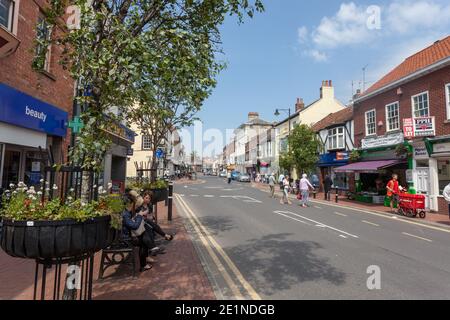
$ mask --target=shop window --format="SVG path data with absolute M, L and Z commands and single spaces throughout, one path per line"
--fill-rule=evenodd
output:
M 344 127 L 339 127 L 332 129 L 328 130 L 328 150 L 344 149 L 345 147 Z
M 143 135 L 142 138 L 142 150 L 151 150 L 151 136 L 149 135 Z
M 376 112 L 375 110 L 371 110 L 365 113 L 366 129 L 366 134 L 367 136 L 376 134 Z
M 46 41 L 50 40 L 52 31 L 51 27 L 43 17 L 40 17 L 36 28 L 37 36 L 37 41 Z M 39 63 L 38 68 L 44 71 L 50 72 L 51 49 L 51 45 L 46 46 L 43 44 L 38 44 L 36 50 L 36 54 L 41 55 L 45 51 L 45 60 Z
M 418 117 L 428 117 L 429 115 L 429 101 L 428 92 L 426 92 L 412 97 L 413 112 L 413 116 L 417 118 Z
M 446 101 L 447 117 L 447 119 L 450 119 L 450 83 L 448 84 L 447 84 L 445 89 Z
M 400 103 L 396 102 L 386 106 L 386 117 L 387 131 L 392 131 L 397 130 L 400 128 L 399 119 L 399 104 Z
M 441 196 L 444 189 L 450 182 L 450 159 L 446 159 L 444 160 L 439 160 L 438 163 L 438 171 L 439 189 Z

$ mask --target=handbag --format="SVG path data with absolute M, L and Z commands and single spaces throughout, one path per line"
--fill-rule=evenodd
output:
M 144 219 L 142 219 L 140 224 L 138 228 L 135 230 L 131 230 L 132 236 L 134 237 L 138 237 L 142 235 L 145 231 L 145 223 Z

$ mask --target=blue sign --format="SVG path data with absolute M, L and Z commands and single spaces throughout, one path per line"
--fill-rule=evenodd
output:
M 156 152 L 156 157 L 159 158 L 159 159 L 164 157 L 164 151 L 162 149 L 158 148 Z
M 0 83 L 0 122 L 3 122 L 43 132 L 48 134 L 62 137 L 66 136 L 66 129 L 68 117 L 68 113 L 58 108 L 17 90 L 4 84 Z
M 318 165 L 320 167 L 328 167 L 339 166 L 347 164 L 349 159 L 349 153 L 347 152 L 328 152 L 330 153 L 321 154 L 319 158 Z

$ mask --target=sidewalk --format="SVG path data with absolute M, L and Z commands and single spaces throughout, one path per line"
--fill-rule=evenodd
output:
M 158 215 L 160 226 L 167 232 L 176 233 L 174 240 L 170 242 L 163 241 L 167 253 L 156 257 L 157 261 L 151 270 L 139 274 L 134 280 L 128 267 L 111 267 L 106 271 L 104 280 L 98 280 L 98 274 L 100 262 L 101 252 L 97 253 L 95 257 L 94 268 L 93 299 L 102 300 L 210 300 L 216 299 L 212 288 L 206 275 L 190 238 L 185 228 L 181 217 L 177 215 L 176 205 L 173 209 L 173 222 L 167 222 L 167 209 L 163 202 L 159 202 Z M 0 250 L 0 300 L 19 299 L 33 299 L 34 272 L 35 265 L 33 260 L 20 259 L 10 257 Z M 53 291 L 53 284 L 54 274 L 52 268 L 47 275 L 47 299 L 51 299 Z
M 382 205 L 372 204 L 363 203 L 348 199 L 341 195 L 338 199 L 338 205 L 345 207 L 348 207 L 368 210 L 386 214 L 392 214 L 391 209 Z M 450 221 L 448 213 L 433 213 L 427 212 L 425 219 L 414 218 L 404 217 L 406 219 L 411 219 L 415 221 L 422 222 L 426 222 L 442 224 L 450 226 Z M 333 193 L 330 194 L 331 201 L 326 201 L 323 192 L 321 192 L 316 194 L 316 199 L 313 199 L 313 194 L 310 195 L 310 199 L 319 202 L 325 203 L 336 204 L 335 199 L 335 194 Z M 258 188 L 263 191 L 269 192 L 269 186 L 265 184 L 259 183 L 252 183 L 252 187 Z M 280 197 L 280 192 L 276 185 L 276 191 L 275 193 L 277 197 Z M 291 198 L 294 198 L 293 194 Z

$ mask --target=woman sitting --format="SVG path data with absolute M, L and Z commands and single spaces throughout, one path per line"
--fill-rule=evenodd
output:
M 125 241 L 130 241 L 138 246 L 139 246 L 140 268 L 141 272 L 152 268 L 151 263 L 155 261 L 149 257 L 149 249 L 154 254 L 163 252 L 163 250 L 155 245 L 153 230 L 148 226 L 146 226 L 143 215 L 140 213 L 136 214 L 136 208 L 142 206 L 143 200 L 136 191 L 132 190 L 127 195 L 126 204 L 126 208 L 122 214 L 122 239 Z
M 173 240 L 174 236 L 163 231 L 161 227 L 156 223 L 156 218 L 153 213 L 152 198 L 152 193 L 150 192 L 144 192 L 143 197 L 143 205 L 139 208 L 137 210 L 144 218 L 147 224 L 149 224 L 153 230 L 155 232 L 166 239 L 168 241 L 169 241 Z

